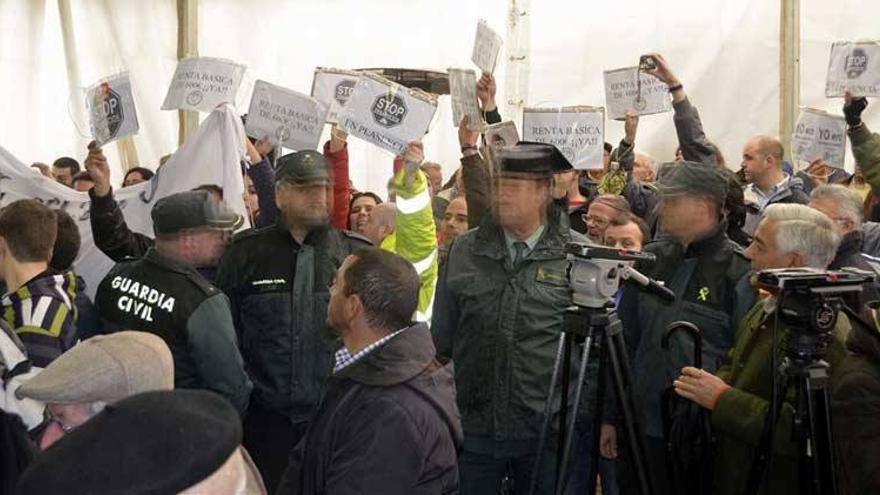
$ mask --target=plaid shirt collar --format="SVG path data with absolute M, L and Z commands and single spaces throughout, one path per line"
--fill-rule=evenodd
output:
M 344 346 L 335 353 L 335 363 L 333 373 L 336 374 L 358 361 L 373 351 L 382 346 L 409 327 L 404 328 L 392 333 L 373 343 L 353 355 Z

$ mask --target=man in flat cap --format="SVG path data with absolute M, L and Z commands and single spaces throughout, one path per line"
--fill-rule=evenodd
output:
M 640 398 L 635 412 L 645 431 L 648 462 L 657 493 L 668 493 L 663 435 L 662 397 L 683 366 L 693 364 L 693 342 L 680 332 L 671 337 L 668 351 L 660 346 L 662 336 L 670 323 L 681 320 L 693 323 L 701 329 L 703 342 L 703 367 L 713 373 L 725 360 L 739 322 L 755 302 L 755 293 L 749 284 L 749 260 L 738 245 L 728 239 L 722 209 L 727 193 L 727 181 L 715 166 L 685 161 L 671 166 L 657 184 L 661 197 L 659 212 L 659 239 L 645 245 L 643 250 L 656 256 L 656 261 L 649 266 L 636 266 L 645 274 L 663 282 L 676 294 L 675 302 L 668 303 L 651 293 L 641 291 L 633 284 L 626 283 L 618 310 L 630 356 L 634 395 Z M 602 427 L 600 449 L 605 457 L 615 457 L 617 441 L 612 422 L 614 400 L 607 395 L 607 426 Z M 625 487 L 627 481 L 635 482 L 636 476 L 623 474 L 620 478 Z
M 244 370 L 227 297 L 195 270 L 199 268 L 216 265 L 233 230 L 241 224 L 242 218 L 211 198 L 208 191 L 188 191 L 171 195 L 157 201 L 151 212 L 155 235 L 155 243 L 141 259 L 129 259 L 116 265 L 101 282 L 97 290 L 95 301 L 104 322 L 105 332 L 123 329 L 141 330 L 160 336 L 168 344 L 174 358 L 175 388 L 198 388 L 212 390 L 228 399 L 242 415 L 247 408 L 252 385 Z
M 174 385 L 174 370 L 171 352 L 161 338 L 145 332 L 124 331 L 113 334 L 97 336 L 83 342 L 71 349 L 22 385 L 15 391 L 17 398 L 34 400 L 46 404 L 49 419 L 38 442 L 41 449 L 45 449 L 84 423 L 110 404 L 139 393 L 157 390 L 171 390 Z
M 333 193 L 329 165 L 323 154 L 313 151 L 300 151 L 279 158 L 276 172 L 276 201 L 281 212 L 281 219 L 273 226 L 244 232 L 238 236 L 221 261 L 218 271 L 218 285 L 231 299 L 234 319 L 247 369 L 255 384 L 252 402 L 244 424 L 244 444 L 253 455 L 270 491 L 274 491 L 286 466 L 287 455 L 305 431 L 305 425 L 320 400 L 322 384 L 331 371 L 335 343 L 327 328 L 326 319 L 329 291 L 335 272 L 348 254 L 361 247 L 369 246 L 369 241 L 355 234 L 330 228 L 328 196 Z
M 571 165 L 553 145 L 522 142 L 500 152 L 493 215 L 487 217 L 479 227 L 459 236 L 452 245 L 438 282 L 432 331 L 439 355 L 453 358 L 456 370 L 457 403 L 461 412 L 465 438 L 460 460 L 461 494 L 497 493 L 508 465 L 517 488 L 524 494 L 530 485 L 541 423 L 565 312 L 571 301 L 564 247 L 568 241 L 586 242 L 586 238 L 562 225 L 563 215 L 552 204 L 552 176 L 554 172 L 570 169 Z M 548 450 L 538 473 L 538 493 L 552 493 L 555 479 L 555 455 Z
M 241 445 L 242 432 L 239 415 L 227 401 L 212 392 L 196 390 L 174 390 L 142 393 L 107 406 L 104 410 L 41 454 L 27 469 L 18 483 L 17 492 L 21 495 L 44 495 L 86 493 L 94 495 L 113 494 L 261 495 L 266 493 L 258 473 Z

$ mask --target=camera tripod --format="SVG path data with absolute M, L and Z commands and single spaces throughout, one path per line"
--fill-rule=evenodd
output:
M 623 327 L 612 307 L 598 308 L 572 306 L 566 310 L 564 329 L 560 337 L 548 396 L 544 408 L 543 420 L 529 493 L 534 495 L 552 422 L 553 406 L 557 385 L 561 380 L 560 410 L 558 421 L 558 437 L 560 441 L 557 447 L 555 494 L 561 495 L 565 489 L 575 426 L 587 369 L 590 360 L 591 348 L 595 345 L 599 353 L 598 381 L 596 419 L 593 426 L 593 453 L 590 463 L 590 491 L 595 490 L 598 467 L 598 443 L 604 397 L 606 370 L 610 368 L 610 375 L 622 417 L 624 429 L 642 495 L 653 495 L 645 448 L 643 433 L 634 413 L 634 400 L 630 392 L 632 380 L 623 335 Z M 584 341 L 570 421 L 568 417 L 568 402 L 572 368 L 571 362 L 574 343 Z

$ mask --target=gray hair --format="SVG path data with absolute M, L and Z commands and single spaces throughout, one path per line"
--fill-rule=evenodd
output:
M 652 156 L 648 154 L 637 152 L 634 157 L 634 161 L 643 165 L 647 167 L 656 175 L 658 171 L 660 165 L 658 160 Z
M 776 223 L 776 243 L 779 250 L 784 253 L 798 253 L 804 256 L 807 266 L 812 268 L 826 269 L 834 258 L 841 239 L 840 235 L 836 232 L 833 222 L 825 215 L 809 206 L 798 204 L 772 204 L 765 209 L 763 219 Z
M 810 195 L 811 199 L 826 199 L 832 201 L 838 208 L 838 215 L 852 221 L 854 230 L 858 230 L 862 226 L 863 216 L 863 203 L 861 197 L 854 191 L 842 185 L 836 184 L 824 184 L 813 189 Z

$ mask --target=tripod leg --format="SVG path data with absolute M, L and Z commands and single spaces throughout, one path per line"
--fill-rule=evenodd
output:
M 566 343 L 566 335 L 564 332 L 559 336 L 559 341 L 556 358 L 543 414 L 543 419 L 538 441 L 538 449 L 536 453 L 531 482 L 528 493 L 534 495 L 540 474 L 540 468 L 542 464 L 544 452 L 552 418 L 552 407 L 554 395 L 560 372 L 565 355 Z
M 560 485 L 562 481 L 560 474 L 563 470 L 562 465 L 565 443 L 563 439 L 567 437 L 567 420 L 569 396 L 569 390 L 571 371 L 571 355 L 574 338 L 573 334 L 565 333 L 563 357 L 564 356 L 562 371 L 560 379 L 561 383 L 560 408 L 558 422 L 558 438 L 556 462 L 556 486 Z
M 600 452 L 600 441 L 602 421 L 604 417 L 604 405 L 606 385 L 606 371 L 608 368 L 608 353 L 604 351 L 607 344 L 605 331 L 598 331 L 594 338 L 597 343 L 596 347 L 598 351 L 596 355 L 599 360 L 599 367 L 597 373 L 597 389 L 595 393 L 596 405 L 594 411 L 594 421 L 592 427 L 592 443 L 589 474 L 587 479 L 589 484 L 587 495 L 595 495 L 599 472 Z
M 807 448 L 801 450 L 800 455 L 809 455 L 810 459 L 807 462 L 812 471 L 810 476 L 800 472 L 798 477 L 802 480 L 809 479 L 812 483 L 811 490 L 806 493 L 835 495 L 837 490 L 834 455 L 830 420 L 831 416 L 828 389 L 829 380 L 827 367 L 823 364 L 805 370 L 803 381 L 800 391 L 805 399 L 798 402 L 805 406 L 803 426 L 807 426 Z
M 635 416 L 635 405 L 630 388 L 632 381 L 622 333 L 622 324 L 615 318 L 607 330 L 606 348 L 611 366 L 613 386 L 617 395 L 626 434 L 629 440 L 629 446 L 642 495 L 653 495 L 654 491 L 650 477 L 645 444 L 642 430 Z

